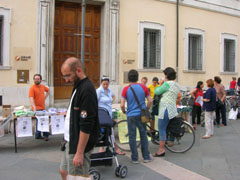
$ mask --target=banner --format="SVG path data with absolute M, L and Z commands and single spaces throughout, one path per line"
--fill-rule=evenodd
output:
M 37 130 L 43 132 L 49 132 L 49 116 L 36 116 L 37 120 Z
M 18 118 L 17 119 L 17 137 L 25 137 L 34 135 L 32 133 L 32 118 L 30 117 L 20 117 Z
M 64 115 L 60 115 L 56 116 L 51 116 L 51 130 L 53 135 L 56 134 L 63 134 L 64 132 Z

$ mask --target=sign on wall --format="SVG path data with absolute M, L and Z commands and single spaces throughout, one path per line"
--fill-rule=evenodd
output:
M 21 69 L 25 69 L 26 71 L 26 69 L 31 70 L 33 61 L 32 52 L 32 48 L 24 47 L 15 47 L 14 50 L 14 58 L 13 69 L 17 70 Z
M 28 85 L 29 81 L 29 70 L 17 70 L 17 83 L 27 83 Z

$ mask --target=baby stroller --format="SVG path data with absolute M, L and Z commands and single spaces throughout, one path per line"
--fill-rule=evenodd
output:
M 118 161 L 117 154 L 114 147 L 114 140 L 112 136 L 111 137 L 112 132 L 113 122 L 107 110 L 103 108 L 99 108 L 98 111 L 100 125 L 101 129 L 100 136 L 97 143 L 96 147 L 102 147 L 102 146 L 106 147 L 106 148 L 105 152 L 102 152 L 94 153 L 90 155 L 91 167 L 88 174 L 92 175 L 94 180 L 99 180 L 100 178 L 100 173 L 94 168 L 92 167 L 101 166 L 112 166 L 113 159 L 115 159 L 116 164 L 115 175 L 118 177 L 124 178 L 127 176 L 128 170 L 126 166 L 124 166 L 120 165 Z

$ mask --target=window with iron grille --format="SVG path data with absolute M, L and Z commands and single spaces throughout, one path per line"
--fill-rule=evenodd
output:
M 235 40 L 229 39 L 224 39 L 224 72 L 235 72 L 235 45 L 236 47 L 235 43 Z
M 147 68 L 154 69 L 159 69 L 161 65 L 161 32 L 160 30 L 156 30 L 144 28 L 144 44 L 143 49 L 144 47 L 143 62 L 143 66 L 146 70 Z
M 0 65 L 3 65 L 3 16 L 0 16 Z
M 189 34 L 189 36 L 188 41 L 189 39 L 188 46 L 188 70 L 202 70 L 203 53 L 202 46 L 202 37 L 201 35 L 193 34 Z

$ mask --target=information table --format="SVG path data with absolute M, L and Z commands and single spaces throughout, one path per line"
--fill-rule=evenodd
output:
M 36 120 L 36 125 L 38 126 L 38 130 L 44 132 L 51 132 L 52 135 L 59 134 L 63 134 L 64 132 L 64 115 L 46 115 L 44 116 L 38 116 L 24 117 L 20 117 L 12 116 L 14 127 L 14 139 L 15 149 L 15 153 L 17 153 L 17 137 L 26 137 L 33 136 L 35 132 L 35 127 L 33 131 L 33 128 L 34 127 L 32 121 L 35 120 Z

